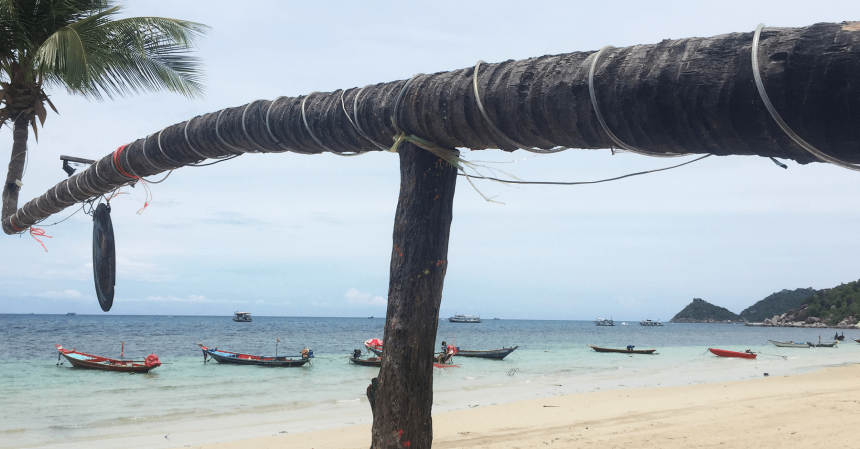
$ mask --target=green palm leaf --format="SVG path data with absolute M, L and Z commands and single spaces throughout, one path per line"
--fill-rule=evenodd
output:
M 202 67 L 198 59 L 186 55 L 208 28 L 198 23 L 167 18 L 143 17 L 113 20 L 120 7 L 112 7 L 59 29 L 40 45 L 35 55 L 36 72 L 49 84 L 66 87 L 70 92 L 98 99 L 104 94 L 111 98 L 148 90 L 168 90 L 189 97 L 199 97 L 204 89 L 201 83 Z

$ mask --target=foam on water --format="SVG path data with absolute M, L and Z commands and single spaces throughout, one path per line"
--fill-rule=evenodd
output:
M 0 315 L 0 398 L 0 447 L 171 447 L 298 432 L 372 422 L 364 391 L 379 369 L 350 365 L 346 357 L 367 338 L 382 337 L 383 319 L 255 317 L 254 323 L 233 323 L 229 317 L 93 316 Z M 856 363 L 860 357 L 860 345 L 850 341 L 835 348 L 796 349 L 761 346 L 767 339 L 809 341 L 832 336 L 832 330 L 742 327 L 735 325 L 703 325 L 671 324 L 658 329 L 635 326 L 598 327 L 589 322 L 499 320 L 476 325 L 440 323 L 437 346 L 443 339 L 464 349 L 491 349 L 518 344 L 520 348 L 503 361 L 457 358 L 460 367 L 434 371 L 434 412 L 505 403 L 519 400 L 621 388 L 658 387 L 735 380 L 808 372 L 825 367 Z M 151 374 L 135 375 L 75 369 L 65 364 L 57 367 L 54 343 L 94 354 L 119 357 L 120 341 L 125 341 L 126 355 L 138 358 L 154 351 L 165 364 Z M 231 351 L 273 354 L 275 338 L 280 336 L 279 354 L 292 354 L 308 346 L 318 355 L 312 367 L 276 369 L 204 363 L 196 342 Z M 706 352 L 708 346 L 741 351 L 748 348 L 766 353 L 755 360 L 718 358 Z M 597 354 L 585 344 L 614 347 L 658 348 L 658 355 Z

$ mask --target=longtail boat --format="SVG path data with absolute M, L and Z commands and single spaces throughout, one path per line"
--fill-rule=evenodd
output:
M 120 360 L 88 354 L 76 351 L 76 349 L 70 350 L 65 349 L 60 345 L 55 345 L 58 351 L 58 359 L 61 355 L 74 366 L 80 368 L 133 373 L 148 373 L 162 364 L 155 354 L 151 354 L 143 360 Z
M 357 357 L 349 357 L 349 361 L 355 365 L 364 366 L 381 367 L 381 357 L 372 357 L 364 359 Z
M 377 338 L 373 338 L 368 340 L 364 342 L 365 347 L 370 351 L 374 353 L 377 357 L 381 357 L 382 351 L 383 341 Z
M 718 349 L 712 348 L 707 349 L 715 355 L 722 357 L 730 357 L 750 359 L 755 359 L 757 356 L 757 354 L 750 352 L 740 352 Z
M 810 343 L 788 342 L 769 340 L 768 341 L 777 347 L 794 348 L 808 348 L 812 346 Z
M 514 347 L 490 350 L 479 351 L 475 351 L 463 350 L 458 348 L 457 356 L 470 357 L 485 358 L 489 359 L 502 360 L 511 353 L 519 347 L 514 345 Z
M 622 349 L 606 348 L 598 347 L 588 344 L 588 346 L 597 352 L 608 353 L 614 353 L 637 354 L 653 354 L 657 349 L 646 349 L 642 350 L 628 349 Z
M 312 349 L 303 349 L 300 355 L 276 356 L 260 356 L 230 352 L 205 347 L 202 343 L 197 343 L 204 353 L 204 362 L 210 357 L 220 363 L 229 364 L 277 367 L 300 367 L 310 362 L 310 359 L 314 357 Z
M 834 341 L 834 342 L 825 343 L 811 344 L 812 347 L 825 347 L 830 348 L 837 347 L 835 346 L 839 343 L 838 341 Z
M 851 339 L 858 343 L 860 343 L 860 339 L 853 339 L 853 338 Z

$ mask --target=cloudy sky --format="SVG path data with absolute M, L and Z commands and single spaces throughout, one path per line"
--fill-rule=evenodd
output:
M 713 157 L 680 169 L 595 186 L 510 188 L 480 183 L 480 189 L 506 205 L 487 203 L 465 182 L 457 186 L 442 314 L 468 313 L 491 317 L 542 319 L 669 319 L 695 296 L 737 312 L 776 290 L 804 287 L 822 288 L 858 279 L 860 174 L 824 164 L 778 168 L 768 159 L 749 157 Z M 196 115 L 255 100 L 347 88 L 473 65 L 478 60 L 495 61 L 657 42 L 667 39 L 754 30 L 758 23 L 786 27 L 860 19 L 854 1 L 702 2 L 437 1 L 416 6 L 400 2 L 199 2 L 129 2 L 126 14 L 176 17 L 201 22 L 213 27 L 197 54 L 206 62 L 206 99 L 190 100 L 160 92 L 108 102 L 89 101 L 54 90 L 52 98 L 61 115 L 50 114 L 38 144 L 31 139 L 21 205 L 64 178 L 59 154 L 98 159 L 120 145 Z M 118 273 L 113 314 L 179 314 L 226 315 L 243 308 L 260 315 L 301 316 L 379 316 L 385 313 L 392 227 L 399 182 L 397 155 L 370 154 L 354 158 L 281 154 L 246 156 L 208 168 L 184 168 L 153 188 L 154 201 L 142 215 L 143 193 L 138 188 L 112 202 Z M 30 236 L 0 236 L 0 313 L 101 313 L 94 295 L 91 260 L 92 221 L 82 212 L 59 225 L 46 228 L 48 253 Z M 588 181 L 668 165 L 667 161 L 630 154 L 572 150 L 552 155 L 490 151 L 466 154 L 467 158 L 505 162 L 502 169 L 526 180 Z M 0 129 L 0 160 L 9 160 L 11 130 Z M 45 222 L 67 217 L 73 208 Z

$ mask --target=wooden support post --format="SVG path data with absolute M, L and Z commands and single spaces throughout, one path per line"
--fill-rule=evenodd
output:
M 399 150 L 401 178 L 400 192 L 394 226 L 390 279 L 382 361 L 375 401 L 372 449 L 414 448 L 430 448 L 432 443 L 433 359 L 444 277 L 447 269 L 447 253 L 457 172 L 453 166 L 427 151 L 410 144 L 402 144 Z

